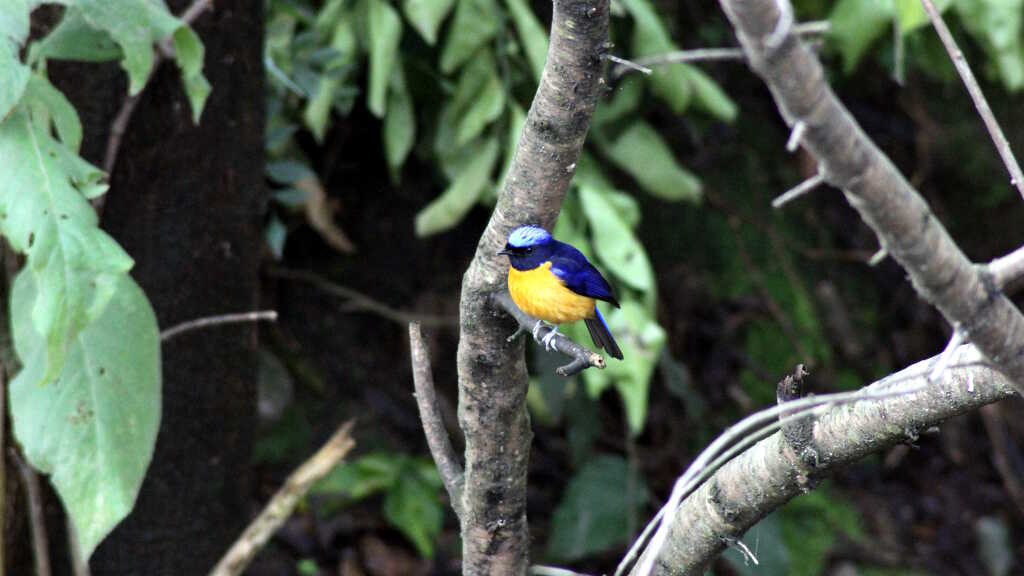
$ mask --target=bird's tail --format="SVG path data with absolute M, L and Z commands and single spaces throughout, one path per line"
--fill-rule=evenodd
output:
M 597 347 L 602 348 L 608 352 L 608 354 L 617 359 L 622 360 L 624 355 L 612 336 L 608 327 L 599 310 L 595 306 L 595 318 L 587 318 L 585 322 L 594 343 Z

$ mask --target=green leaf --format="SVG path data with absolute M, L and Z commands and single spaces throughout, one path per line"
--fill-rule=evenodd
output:
M 455 146 L 461 147 L 473 140 L 492 122 L 500 116 L 505 107 L 506 95 L 504 87 L 497 73 L 497 66 L 489 51 L 483 51 L 463 69 L 452 102 L 453 112 L 455 116 Z
M 403 0 L 403 10 L 407 19 L 430 46 L 434 45 L 437 39 L 437 34 L 439 27 L 451 10 L 455 0 Z
M 534 74 L 534 79 L 539 82 L 545 64 L 548 47 L 548 36 L 526 0 L 506 0 L 506 4 L 515 26 L 518 35 L 524 47 L 528 61 Z
M 633 54 L 638 57 L 662 54 L 680 49 L 673 41 L 657 13 L 648 0 L 622 0 L 622 4 L 628 10 L 634 21 L 632 40 Z M 684 66 L 657 66 L 647 78 L 650 83 L 654 94 L 666 102 L 676 114 L 681 114 L 686 110 L 690 102 L 691 90 L 691 79 Z
M 713 117 L 724 122 L 733 122 L 738 114 L 738 108 L 734 101 L 722 90 L 720 86 L 716 83 L 699 68 L 687 65 L 682 66 L 688 74 L 693 92 L 693 102 L 696 107 L 706 112 Z
M 153 66 L 153 45 L 173 34 L 183 24 L 166 10 L 164 4 L 145 0 L 79 0 L 78 4 L 87 23 L 94 28 L 106 31 L 123 50 L 122 66 L 129 75 L 129 90 L 132 95 L 138 94 L 147 81 Z
M 606 315 L 606 320 L 623 353 L 624 359 L 618 362 L 610 362 L 604 374 L 612 380 L 623 403 L 631 433 L 637 435 L 642 431 L 646 418 L 650 381 L 667 339 L 666 333 L 645 308 L 638 302 L 631 300 L 623 300 L 621 309 L 614 310 Z
M 929 23 L 929 18 L 926 13 L 920 0 L 894 0 L 895 11 L 895 15 L 898 20 L 900 32 L 905 35 Z M 943 12 L 952 4 L 952 0 L 936 0 L 934 3 L 939 11 Z
M 315 177 L 315 173 L 310 166 L 306 162 L 295 160 L 279 160 L 266 163 L 264 170 L 267 176 L 272 180 L 281 184 L 292 184 L 305 178 Z
M 441 196 L 437 198 L 419 212 L 415 220 L 415 231 L 417 236 L 423 237 L 438 233 L 449 229 L 458 223 L 475 203 L 488 182 L 499 152 L 499 146 L 496 138 L 490 138 L 476 148 L 476 153 L 468 164 Z
M 388 100 L 387 114 L 383 124 L 383 137 L 386 160 L 393 174 L 397 174 L 414 145 L 416 130 L 416 120 L 413 102 L 409 93 L 401 66 L 396 67 Z
M 494 0 L 458 0 L 454 18 L 449 28 L 440 59 L 440 68 L 443 73 L 449 74 L 471 58 L 478 48 L 491 40 L 497 32 L 497 22 L 498 8 Z
M 121 50 L 109 34 L 87 23 L 80 9 L 71 5 L 66 10 L 59 24 L 48 34 L 40 40 L 30 45 L 28 63 L 34 63 L 40 59 L 50 59 L 95 62 L 114 60 L 120 58 L 122 54 Z
M 396 10 L 384 0 L 369 0 L 368 19 L 369 49 L 369 70 L 367 100 L 367 106 L 372 113 L 379 118 L 385 115 L 387 101 L 387 90 L 391 80 L 401 38 L 402 28 L 401 20 Z
M 341 465 L 335 468 L 311 488 L 311 493 L 321 495 L 342 495 L 355 500 L 360 500 L 391 488 L 398 480 L 406 459 L 400 455 L 383 453 L 375 453 L 364 456 L 351 463 Z
M 580 196 L 583 209 L 593 231 L 593 242 L 598 257 L 615 276 L 631 287 L 643 291 L 651 290 L 654 283 L 654 275 L 651 265 L 643 248 L 613 204 L 607 198 L 607 192 L 589 187 L 580 187 Z
M 440 481 L 434 468 L 417 470 L 413 462 L 409 462 L 397 477 L 396 481 L 388 491 L 384 501 L 383 508 L 386 519 L 409 539 L 423 558 L 432 558 L 434 554 L 434 542 L 442 528 L 443 514 L 442 506 L 438 493 Z M 436 482 L 429 477 L 431 473 Z
M 54 87 L 45 76 L 38 74 L 33 74 L 29 82 L 26 93 L 29 100 L 34 100 L 44 106 L 62 142 L 73 152 L 78 152 L 82 139 L 82 125 L 74 107 L 61 92 Z
M 193 112 L 193 123 L 198 124 L 205 103 L 211 91 L 211 86 L 202 73 L 205 49 L 198 36 L 190 27 L 182 26 L 176 30 L 173 36 L 177 63 L 181 71 L 182 81 Z
M 40 288 L 38 298 L 30 308 L 35 329 L 47 340 L 47 367 L 37 385 L 51 382 L 61 371 L 68 348 L 82 329 L 100 315 L 114 293 L 118 278 L 132 266 L 132 259 L 98 227 L 96 214 L 86 199 L 106 190 L 100 182 L 103 174 L 50 136 L 48 128 L 34 123 L 27 113 L 19 108 L 0 127 L 0 193 L 0 230 L 14 250 L 27 255 L 27 266 Z
M 693 174 L 678 165 L 671 150 L 654 128 L 645 122 L 639 121 L 633 123 L 611 143 L 598 143 L 602 151 L 618 167 L 631 175 L 646 192 L 665 200 L 698 202 L 701 197 L 701 183 Z
M 28 84 L 31 70 L 21 62 L 19 58 L 17 45 L 0 36 L 0 122 L 4 121 L 21 98 Z
M 303 112 L 303 121 L 318 143 L 322 143 L 328 127 L 331 109 L 335 102 L 338 90 L 347 81 L 351 70 L 355 70 L 355 63 L 358 57 L 358 41 L 351 12 L 346 12 L 341 15 L 333 31 L 330 46 L 337 54 L 341 70 L 319 75 L 319 81 L 316 89 L 307 102 Z
M 13 430 L 31 465 L 49 476 L 76 529 L 83 554 L 88 557 L 103 538 L 131 511 L 153 452 L 161 414 L 161 376 L 159 336 L 155 316 L 143 292 L 126 273 L 114 278 L 110 302 L 103 312 L 74 339 L 58 379 L 45 388 L 37 385 L 48 370 L 47 343 L 36 330 L 30 311 L 43 296 L 33 275 L 22 271 L 14 282 L 11 299 L 12 329 L 17 352 L 24 366 L 9 388 Z
M 30 12 L 38 2 L 37 0 L 5 0 L 4 9 L 0 11 L 0 43 L 9 40 L 18 45 L 22 44 L 28 36 L 30 21 Z
M 835 5 L 829 17 L 831 28 L 829 38 L 835 42 L 842 56 L 844 72 L 849 73 L 853 71 L 871 44 L 887 31 L 894 16 L 893 0 L 839 0 Z
M 640 513 L 650 498 L 649 491 L 642 479 L 630 470 L 626 461 L 620 457 L 604 455 L 588 462 L 571 480 L 552 518 L 551 534 L 548 541 L 547 554 L 552 561 L 569 562 L 628 543 L 634 535 L 629 532 L 629 517 L 641 517 Z
M 961 0 L 955 3 L 956 10 L 967 31 L 980 43 L 994 63 L 994 67 L 1007 90 L 1014 91 L 1024 87 L 1024 39 L 1022 39 L 1022 18 L 1024 18 L 1024 0 Z

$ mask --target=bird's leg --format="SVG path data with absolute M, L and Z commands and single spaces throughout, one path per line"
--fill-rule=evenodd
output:
M 554 345 L 553 341 L 556 335 L 558 335 L 558 326 L 553 325 L 551 331 L 546 334 L 541 340 L 541 342 L 544 346 L 547 351 L 551 351 L 554 350 Z
M 539 334 L 540 329 L 547 323 L 539 319 L 532 329 L 532 334 L 534 339 L 537 343 L 541 343 L 541 340 Z

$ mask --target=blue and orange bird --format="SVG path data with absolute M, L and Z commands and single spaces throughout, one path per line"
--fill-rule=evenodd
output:
M 613 357 L 621 360 L 623 355 L 596 305 L 598 299 L 619 307 L 610 285 L 600 273 L 577 248 L 554 239 L 545 229 L 535 226 L 522 226 L 512 231 L 503 250 L 498 253 L 509 257 L 508 288 L 512 299 L 522 311 L 538 319 L 555 325 L 584 319 L 595 345 L 605 350 Z M 540 342 L 549 350 L 557 329 L 556 325 Z M 539 321 L 533 330 L 535 340 L 541 325 Z

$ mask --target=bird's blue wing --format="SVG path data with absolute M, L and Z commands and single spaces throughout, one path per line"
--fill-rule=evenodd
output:
M 568 244 L 558 242 L 558 246 L 553 252 L 550 259 L 552 263 L 551 271 L 572 291 L 581 295 L 609 302 L 618 307 L 618 303 L 610 285 L 600 273 L 579 250 Z

